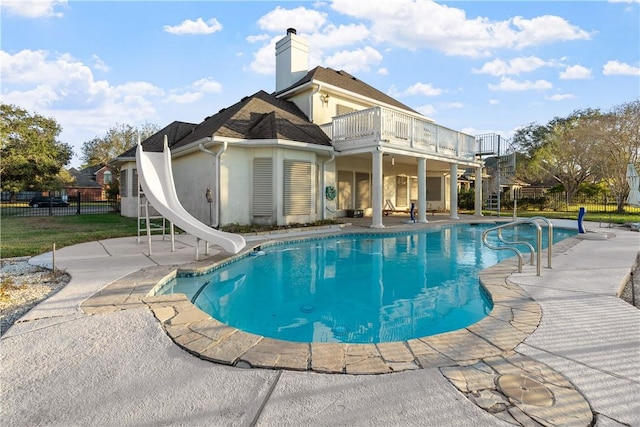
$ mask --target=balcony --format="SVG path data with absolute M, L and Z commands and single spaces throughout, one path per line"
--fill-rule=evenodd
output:
M 379 145 L 425 153 L 468 160 L 475 160 L 476 146 L 475 137 L 443 127 L 422 119 L 418 117 L 383 107 L 376 107 L 354 112 L 334 117 L 331 123 L 319 126 L 330 137 L 335 148 L 340 151 L 351 150 Z

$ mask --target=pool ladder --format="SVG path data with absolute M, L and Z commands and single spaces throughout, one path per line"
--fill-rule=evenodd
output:
M 551 264 L 553 241 L 553 226 L 548 218 L 540 216 L 522 219 L 499 225 L 491 228 L 483 232 L 482 237 L 483 244 L 489 248 L 495 250 L 511 250 L 518 256 L 518 272 L 522 273 L 523 255 L 514 245 L 526 245 L 530 250 L 530 265 L 536 265 L 536 275 L 541 276 L 542 231 L 539 221 L 546 223 L 548 235 L 547 260 L 547 267 L 551 269 Z M 502 230 L 509 227 L 513 227 L 523 224 L 529 224 L 536 227 L 536 245 L 535 249 L 529 242 L 521 241 L 506 241 L 502 235 Z M 496 230 L 498 239 L 507 246 L 497 246 L 492 244 L 487 241 L 488 234 Z M 534 262 L 534 255 L 538 261 Z

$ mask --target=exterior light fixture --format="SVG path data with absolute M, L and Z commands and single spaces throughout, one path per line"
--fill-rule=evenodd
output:
M 210 225 L 212 225 L 213 224 L 212 219 L 212 207 L 213 197 L 212 192 L 210 188 L 207 188 L 206 191 L 205 196 L 209 205 L 210 209 Z

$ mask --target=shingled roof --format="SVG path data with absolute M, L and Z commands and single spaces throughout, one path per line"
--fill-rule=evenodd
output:
M 360 80 L 343 70 L 338 71 L 333 69 L 318 66 L 311 70 L 301 79 L 293 85 L 273 94 L 276 96 L 289 91 L 297 87 L 313 81 L 317 81 L 332 85 L 340 88 L 389 105 L 419 114 L 420 113 L 375 88 Z
M 182 147 L 198 140 L 212 135 L 217 136 L 251 140 L 260 139 L 279 139 L 303 142 L 313 144 L 330 146 L 330 139 L 318 126 L 310 122 L 305 114 L 292 102 L 278 98 L 263 91 L 260 91 L 252 95 L 244 98 L 239 102 L 206 119 L 196 127 L 194 131 L 175 144 L 172 148 Z
M 97 166 L 95 167 L 91 167 L 80 170 L 71 167 L 68 171 L 74 179 L 73 187 L 92 188 L 102 188 L 100 184 L 94 179 L 95 172 L 101 168 L 101 166 Z
M 145 151 L 156 152 L 163 152 L 164 136 L 167 135 L 168 143 L 170 148 L 187 135 L 193 132 L 197 125 L 195 124 L 177 121 L 175 121 L 170 124 L 153 135 L 149 137 L 142 142 Z M 136 149 L 136 145 L 117 157 L 120 158 L 135 157 Z

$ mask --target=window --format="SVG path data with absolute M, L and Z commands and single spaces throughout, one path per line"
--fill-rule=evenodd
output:
M 284 160 L 284 215 L 310 215 L 312 201 L 311 197 L 312 187 L 311 162 Z
M 427 187 L 427 201 L 442 201 L 441 186 L 441 177 L 427 177 L 426 181 Z
M 111 184 L 112 182 L 112 173 L 108 170 L 103 173 L 103 183 L 106 184 Z

